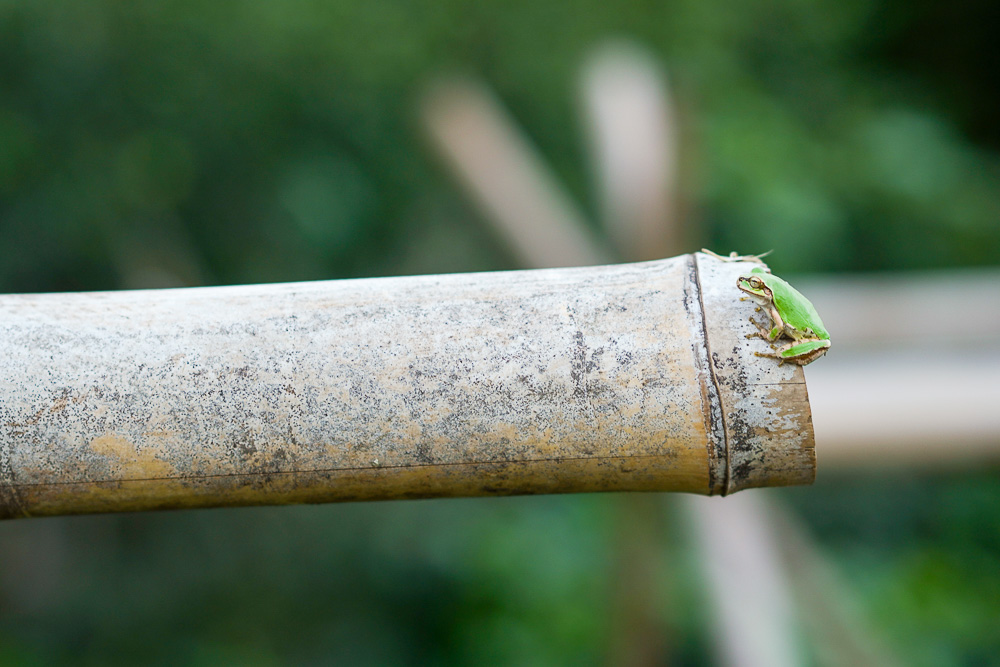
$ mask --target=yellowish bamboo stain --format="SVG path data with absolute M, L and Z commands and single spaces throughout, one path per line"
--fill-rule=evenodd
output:
M 105 458 L 116 471 L 118 476 L 123 479 L 157 479 L 175 476 L 177 472 L 175 467 L 162 457 L 164 453 L 155 451 L 150 447 L 146 447 L 140 450 L 127 440 L 114 434 L 106 434 L 91 441 L 89 447 L 95 453 Z

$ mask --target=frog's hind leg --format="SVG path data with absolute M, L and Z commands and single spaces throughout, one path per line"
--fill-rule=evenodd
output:
M 830 345 L 828 340 L 813 340 L 804 342 L 796 341 L 775 349 L 776 353 L 768 353 L 754 352 L 755 356 L 777 359 L 780 365 L 787 363 L 791 363 L 804 366 L 821 357 L 829 350 Z

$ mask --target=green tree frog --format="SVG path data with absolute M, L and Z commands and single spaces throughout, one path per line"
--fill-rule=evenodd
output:
M 790 338 L 792 342 L 780 347 L 772 346 L 777 354 L 755 353 L 759 356 L 775 358 L 781 363 L 793 363 L 803 366 L 823 356 L 831 346 L 830 336 L 812 303 L 786 281 L 769 273 L 763 267 L 754 267 L 751 272 L 738 278 L 737 287 L 760 306 L 757 310 L 765 309 L 773 322 L 770 330 L 750 318 L 760 332 L 746 337 L 760 337 L 773 344 L 780 337 Z

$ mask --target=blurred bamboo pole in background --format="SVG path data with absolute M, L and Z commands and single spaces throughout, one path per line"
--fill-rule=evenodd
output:
M 981 269 L 975 270 L 946 270 L 865 276 L 841 276 L 834 279 L 804 279 L 795 281 L 812 300 L 835 336 L 836 362 L 810 365 L 810 399 L 825 469 L 846 470 L 879 467 L 903 468 L 967 468 L 1000 461 L 1000 410 L 996 410 L 996 379 L 1000 374 L 1000 270 Z
M 422 110 L 424 123 L 432 140 L 478 205 L 495 220 L 504 220 L 495 227 L 527 268 L 545 268 L 609 263 L 612 257 L 588 232 L 582 215 L 573 201 L 559 185 L 535 150 L 484 86 L 465 78 L 437 82 L 425 96 Z
M 603 228 L 607 230 L 621 257 L 627 261 L 649 260 L 683 253 L 684 228 L 678 205 L 678 136 L 676 114 L 666 75 L 649 53 L 631 42 L 621 41 L 606 44 L 594 51 L 584 65 L 581 78 L 581 105 L 587 124 L 595 191 L 598 195 Z

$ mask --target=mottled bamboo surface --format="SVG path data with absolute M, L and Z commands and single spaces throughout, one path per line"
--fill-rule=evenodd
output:
M 752 266 L 698 254 L 650 262 L 579 268 L 167 290 L 0 296 L 0 517 L 16 517 L 188 507 L 603 491 L 674 491 L 720 495 L 751 487 L 809 484 L 815 475 L 814 440 L 802 368 L 753 355 L 768 348 L 760 339 L 746 339 L 754 306 L 740 300 L 735 278 Z

